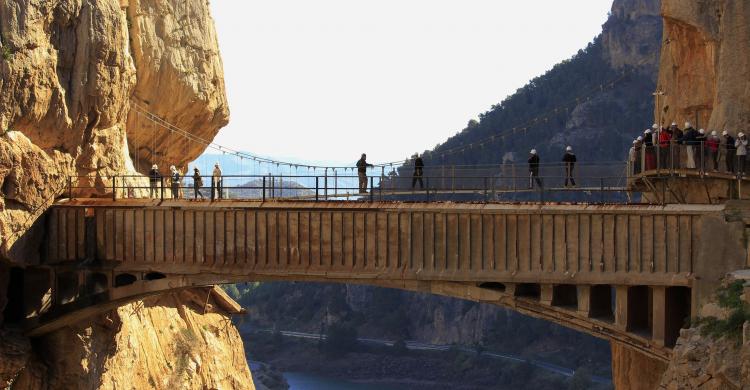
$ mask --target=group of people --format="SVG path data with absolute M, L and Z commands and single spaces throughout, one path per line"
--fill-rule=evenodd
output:
M 150 191 L 150 198 L 157 198 L 163 197 L 164 185 L 164 177 L 160 172 L 157 164 L 153 164 L 149 173 Z M 183 188 L 182 181 L 184 177 L 182 172 L 173 165 L 170 168 L 170 173 L 168 179 L 172 199 L 178 199 L 183 198 L 182 190 Z M 211 199 L 222 199 L 224 193 L 222 172 L 218 162 L 214 166 L 211 179 Z M 196 200 L 200 197 L 202 199 L 206 199 L 201 191 L 204 185 L 202 176 L 198 167 L 194 167 L 192 176 L 193 180 L 193 195 Z
M 690 122 L 686 122 L 684 128 L 680 129 L 675 122 L 668 127 L 661 127 L 655 124 L 632 142 L 632 146 L 629 152 L 629 160 L 633 174 L 656 169 L 692 169 L 720 171 L 720 162 L 724 162 L 723 167 L 725 172 L 744 176 L 746 171 L 746 163 L 748 151 L 748 140 L 746 135 L 740 131 L 735 139 L 726 129 L 720 137 L 716 130 L 708 132 L 703 129 L 696 130 Z

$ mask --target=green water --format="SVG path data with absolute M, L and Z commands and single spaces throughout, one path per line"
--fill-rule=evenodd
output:
M 296 373 L 284 372 L 284 376 L 290 386 L 290 390 L 402 390 L 405 388 L 387 385 L 375 384 L 366 384 L 356 383 L 330 378 L 304 373 Z

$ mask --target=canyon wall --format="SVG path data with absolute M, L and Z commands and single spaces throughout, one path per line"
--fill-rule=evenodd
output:
M 142 175 L 156 162 L 165 175 L 170 164 L 182 167 L 202 153 L 206 145 L 228 121 L 229 115 L 217 38 L 208 0 L 0 0 L 0 205 L 0 387 L 68 389 L 129 388 L 253 388 L 241 341 L 225 313 L 196 306 L 188 297 L 202 294 L 200 289 L 126 305 L 106 315 L 35 340 L 26 339 L 14 324 L 3 324 L 2 312 L 7 303 L 6 293 L 14 278 L 11 269 L 40 263 L 39 243 L 44 237 L 42 214 L 52 202 L 72 188 L 78 196 L 106 196 L 114 175 Z M 153 114 L 176 125 L 171 132 L 166 124 L 147 118 Z
M 750 4 L 743 0 L 703 0 L 697 1 L 663 0 L 662 9 L 664 24 L 664 39 L 662 47 L 658 88 L 667 94 L 655 109 L 655 118 L 665 123 L 674 121 L 682 125 L 686 121 L 691 121 L 698 127 L 719 131 L 726 130 L 733 134 L 750 129 L 750 58 L 747 54 L 750 49 L 750 35 L 747 26 L 750 21 Z

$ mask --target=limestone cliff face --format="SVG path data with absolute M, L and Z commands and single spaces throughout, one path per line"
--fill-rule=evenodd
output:
M 697 1 L 663 0 L 664 32 L 658 85 L 667 95 L 663 103 L 656 107 L 655 116 L 667 122 L 674 121 L 680 122 L 691 121 L 704 128 L 714 130 L 727 130 L 735 134 L 740 131 L 747 131 L 750 120 L 750 58 L 747 53 L 750 48 L 750 36 L 747 32 L 747 26 L 750 21 L 750 5 L 744 0 L 705 0 Z
M 84 195 L 101 195 L 111 187 L 111 175 L 142 173 L 153 163 L 159 163 L 164 171 L 172 164 L 183 166 L 203 152 L 205 145 L 199 142 L 190 142 L 146 121 L 132 109 L 131 101 L 172 122 L 196 138 L 211 140 L 228 119 L 222 67 L 215 31 L 207 0 L 52 0 L 0 0 L 0 91 L 0 153 L 10 158 L 0 158 L 0 180 L 5 207 L 0 210 L 0 259 L 26 261 L 12 256 L 9 249 L 28 227 L 17 221 L 36 218 L 49 202 L 65 190 L 69 176 L 78 174 L 80 187 L 91 187 L 92 191 L 80 191 Z
M 37 264 L 43 225 L 38 217 L 72 185 L 91 188 L 76 191 L 78 196 L 106 196 L 113 175 L 144 173 L 152 163 L 159 163 L 165 174 L 170 164 L 183 166 L 204 151 L 204 143 L 179 141 L 167 131 L 155 130 L 134 111 L 134 104 L 177 125 L 193 137 L 210 141 L 229 118 L 217 38 L 207 0 L 0 0 L 0 194 L 0 314 L 5 305 L 11 267 Z M 183 293 L 127 305 L 100 318 L 65 329 L 32 342 L 21 335 L 4 330 L 0 315 L 0 389 L 11 383 L 18 389 L 141 389 L 146 388 L 253 389 L 240 338 L 225 314 L 190 303 L 189 296 L 200 292 Z
M 14 383 L 16 388 L 29 389 L 241 389 L 254 389 L 252 378 L 246 362 L 239 333 L 221 307 L 221 302 L 206 296 L 210 288 L 171 294 L 123 306 L 97 318 L 55 332 L 36 342 L 43 345 L 44 353 L 30 362 Z

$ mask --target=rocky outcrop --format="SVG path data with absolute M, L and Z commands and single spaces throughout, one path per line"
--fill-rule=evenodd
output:
M 666 368 L 665 363 L 646 356 L 641 353 L 626 346 L 613 341 L 611 342 L 613 383 L 615 389 L 644 390 L 652 390 L 658 387 L 661 378 Z
M 714 130 L 727 130 L 735 134 L 740 131 L 747 131 L 750 121 L 750 58 L 746 55 L 750 47 L 750 37 L 747 33 L 747 25 L 750 21 L 750 7 L 745 0 L 707 0 L 697 1 L 663 0 L 662 9 L 664 20 L 664 41 L 662 47 L 658 87 L 667 94 L 655 110 L 655 117 L 665 122 L 677 121 L 681 124 L 685 121 L 694 122 L 699 127 Z
M 3 200 L 14 213 L 0 213 L 0 258 L 10 259 L 9 249 L 28 226 L 17 222 L 36 219 L 45 206 L 68 187 L 68 178 L 75 175 L 74 186 L 89 188 L 76 190 L 83 196 L 102 195 L 111 188 L 111 176 L 144 173 L 155 161 L 165 170 L 172 164 L 183 166 L 205 150 L 205 140 L 211 140 L 229 118 L 217 38 L 206 0 L 172 1 L 140 0 L 28 0 L 22 1 L 0 0 L 0 54 L 0 91 L 0 176 Z M 178 135 L 148 120 L 133 109 L 133 102 L 184 129 L 188 135 Z M 188 142 L 186 136 L 197 141 Z
M 614 0 L 610 17 L 604 26 L 602 36 L 604 48 L 604 56 L 614 69 L 621 69 L 627 66 L 637 67 L 644 70 L 643 74 L 649 77 L 655 77 L 658 63 L 658 54 L 660 47 L 660 41 L 652 38 L 660 36 L 662 26 L 660 12 L 660 0 Z
M 164 167 L 171 165 L 183 166 L 198 157 L 206 147 L 204 140 L 212 140 L 219 130 L 228 123 L 229 112 L 224 85 L 223 66 L 219 52 L 217 36 L 206 0 L 173 0 L 169 1 L 153 0 L 130 0 L 127 12 L 131 35 L 131 49 L 138 75 L 133 100 L 147 111 L 155 114 L 182 130 L 187 131 L 193 138 L 189 139 L 178 135 L 179 130 L 171 131 L 166 127 L 148 121 L 142 111 L 130 110 L 127 122 L 129 146 L 139 171 L 145 172 L 153 161 Z
M 255 389 L 245 357 L 241 338 L 222 304 L 222 300 L 215 300 L 207 295 L 210 289 L 184 291 L 126 305 L 99 317 L 54 332 L 37 341 L 44 351 L 37 360 L 32 360 L 13 383 L 16 388 L 30 389 L 246 389 Z

